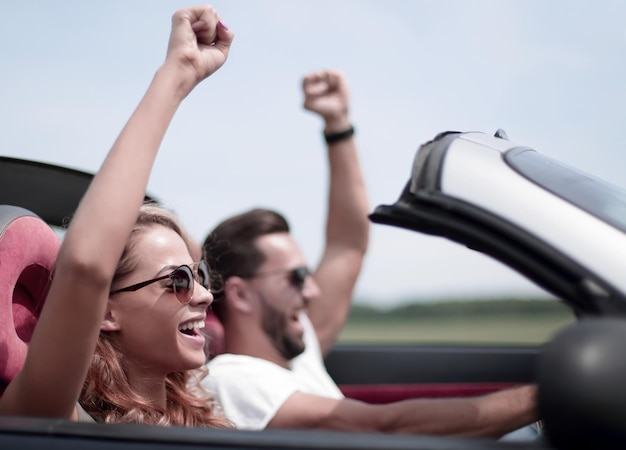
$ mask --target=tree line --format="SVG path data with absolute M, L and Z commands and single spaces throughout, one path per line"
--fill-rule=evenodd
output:
M 478 316 L 483 317 L 490 315 L 509 315 L 517 317 L 524 316 L 551 315 L 572 315 L 571 309 L 559 300 L 551 298 L 506 298 L 484 299 L 477 298 L 468 300 L 453 300 L 430 302 L 417 301 L 409 302 L 390 308 L 377 307 L 358 300 L 354 303 L 350 316 L 350 320 L 359 321 L 373 319 L 379 320 L 383 318 L 412 320 L 423 319 L 431 319 L 439 317 L 448 319 L 456 317 Z

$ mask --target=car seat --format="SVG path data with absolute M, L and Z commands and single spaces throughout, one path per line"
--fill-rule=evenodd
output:
M 223 326 L 219 320 L 210 309 L 205 320 L 205 326 L 203 333 L 207 340 L 205 346 L 205 352 L 209 360 L 218 355 L 224 352 L 224 331 Z
M 0 395 L 12 379 L 21 369 L 24 363 L 29 343 L 37 320 L 46 297 L 61 240 L 50 226 L 34 213 L 21 207 L 8 205 L 0 205 Z

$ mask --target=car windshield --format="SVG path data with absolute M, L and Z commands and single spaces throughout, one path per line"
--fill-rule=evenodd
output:
M 626 190 L 591 175 L 526 148 L 517 148 L 505 153 L 505 161 L 519 173 L 535 183 L 626 233 Z

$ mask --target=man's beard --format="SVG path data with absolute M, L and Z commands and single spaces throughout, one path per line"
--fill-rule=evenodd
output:
M 305 345 L 302 338 L 291 336 L 287 334 L 287 320 L 285 315 L 268 303 L 265 297 L 259 293 L 261 301 L 263 305 L 261 325 L 264 332 L 268 335 L 274 346 L 285 359 L 290 360 L 301 354 L 305 350 Z

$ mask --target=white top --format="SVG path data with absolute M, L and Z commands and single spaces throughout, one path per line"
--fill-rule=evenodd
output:
M 96 420 L 86 412 L 82 406 L 78 403 L 76 404 L 77 408 L 78 420 L 76 421 L 83 422 L 96 422 Z
M 326 371 L 315 331 L 307 315 L 302 314 L 300 319 L 304 327 L 305 351 L 291 361 L 291 369 L 286 369 L 271 362 L 258 358 L 245 355 L 221 354 L 211 360 L 208 364 L 209 374 L 202 382 L 203 386 L 214 393 L 226 416 L 240 429 L 260 430 L 265 428 L 283 404 L 293 393 L 298 392 L 339 399 L 345 397 Z

